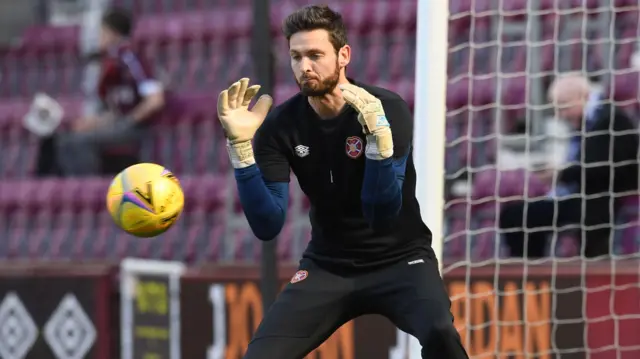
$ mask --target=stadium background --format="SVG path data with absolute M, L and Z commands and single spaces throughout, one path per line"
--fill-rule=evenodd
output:
M 0 358 L 238 358 L 261 314 L 259 276 L 260 243 L 252 237 L 238 203 L 221 132 L 212 102 L 229 81 L 254 74 L 251 47 L 252 10 L 250 0 L 113 0 L 116 4 L 132 10 L 138 22 L 132 39 L 141 52 L 153 60 L 171 92 L 171 106 L 142 146 L 143 159 L 171 168 L 183 182 L 187 198 L 186 213 L 170 232 L 154 240 L 133 239 L 116 229 L 104 208 L 104 192 L 110 179 L 34 179 L 37 139 L 23 128 L 22 120 L 35 93 L 46 92 L 64 105 L 67 121 L 89 109 L 96 69 L 83 67 L 79 57 L 95 44 L 97 21 L 105 1 L 40 0 L 0 0 L 0 268 Z M 446 194 L 443 272 L 452 297 L 456 323 L 471 354 L 477 358 L 637 358 L 640 354 L 640 234 L 638 230 L 638 197 L 630 196 L 624 212 L 615 220 L 614 261 L 585 261 L 570 240 L 575 231 L 559 229 L 554 237 L 549 259 L 523 263 L 507 258 L 496 234 L 496 211 L 503 201 L 544 195 L 549 190 L 530 173 L 543 163 L 556 163 L 565 143 L 550 135 L 566 131 L 553 118 L 544 93 L 555 73 L 577 70 L 588 73 L 613 101 L 638 119 L 638 74 L 633 62 L 638 46 L 639 6 L 634 0 L 450 0 L 447 114 L 446 120 Z M 345 16 L 355 56 L 348 75 L 398 92 L 411 104 L 421 100 L 414 97 L 416 0 L 344 0 L 329 2 Z M 314 354 L 316 358 L 408 358 L 407 338 L 378 318 L 364 318 L 344 327 Z M 276 245 L 282 279 L 285 283 L 309 238 L 308 203 L 293 185 L 288 221 Z M 284 16 L 307 1 L 271 0 L 276 104 L 298 89 L 289 71 L 286 44 L 277 31 Z M 176 262 L 165 265 L 135 264 L 120 271 L 121 260 L 128 257 Z

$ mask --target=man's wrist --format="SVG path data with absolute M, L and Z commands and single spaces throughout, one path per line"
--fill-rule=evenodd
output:
M 365 150 L 365 154 L 367 158 L 374 160 L 382 160 L 393 157 L 393 144 L 391 132 L 388 130 L 386 131 L 378 131 L 374 134 L 366 135 L 367 141 Z
M 255 164 L 255 159 L 251 141 L 245 141 L 236 143 L 232 143 L 231 141 L 227 140 L 227 148 L 231 162 L 233 167 L 237 169 L 241 168 L 245 168 Z

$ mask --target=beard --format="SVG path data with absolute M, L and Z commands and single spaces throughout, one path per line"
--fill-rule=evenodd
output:
M 296 78 L 296 81 L 299 87 L 301 92 L 304 96 L 311 97 L 321 97 L 327 94 L 332 92 L 336 87 L 338 83 L 340 75 L 340 69 L 336 60 L 335 72 L 329 76 L 321 80 L 314 78 L 310 80 L 304 81 L 304 78 L 300 79 L 300 80 Z

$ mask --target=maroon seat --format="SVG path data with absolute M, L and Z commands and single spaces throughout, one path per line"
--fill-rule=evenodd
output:
M 78 93 L 80 89 L 80 76 L 82 69 L 79 57 L 79 26 L 32 26 L 25 31 L 20 43 L 3 54 L 0 68 L 0 72 L 5 75 L 0 85 L 0 94 L 8 96 L 31 96 L 37 92 L 44 92 L 54 95 L 66 95 Z
M 544 0 L 534 3 L 529 2 L 526 0 L 514 0 L 510 1 L 500 2 L 500 7 L 501 15 L 505 17 L 505 21 L 522 21 L 527 15 L 531 7 L 539 14 L 543 17 L 543 21 L 548 21 L 552 20 L 551 18 L 557 14 L 557 10 L 565 6 L 567 2 L 562 3 L 562 0 Z
M 529 93 L 528 88 L 530 87 L 528 79 L 526 75 L 518 75 L 513 77 L 502 79 L 501 84 L 502 82 L 501 98 L 503 107 L 503 119 L 505 120 L 504 127 L 507 131 L 513 129 L 518 119 L 522 118 L 526 113 L 527 105 L 529 102 L 528 95 Z
M 471 78 L 467 77 L 457 78 L 449 81 L 447 88 L 447 107 L 449 111 L 470 106 L 481 106 L 493 103 L 495 94 L 495 77 L 490 76 L 478 76 Z
M 480 204 L 486 200 L 495 201 L 513 200 L 527 198 L 533 198 L 541 196 L 547 193 L 549 189 L 548 186 L 541 182 L 537 177 L 523 169 L 499 171 L 494 169 L 477 172 L 474 178 L 472 197 L 476 204 Z
M 93 246 L 95 243 L 98 232 L 97 217 L 94 210 L 87 208 L 83 208 L 80 212 L 76 212 L 77 217 L 76 222 L 78 226 L 74 240 L 70 243 L 69 254 L 69 258 L 76 260 L 82 259 L 89 255 L 92 251 Z
M 214 239 L 209 237 L 207 229 L 208 225 L 207 220 L 207 212 L 201 208 L 197 208 L 189 212 L 188 225 L 185 231 L 186 236 L 183 240 L 185 244 L 184 247 L 183 252 L 179 254 L 179 257 L 186 262 L 196 262 L 200 253 L 206 252 L 207 244 Z
M 78 239 L 76 236 L 79 224 L 76 212 L 70 209 L 65 209 L 59 212 L 56 212 L 55 219 L 52 227 L 50 236 L 47 239 L 48 243 L 39 243 L 40 247 L 48 246 L 48 249 L 43 248 L 35 253 L 46 253 L 47 257 L 54 260 L 66 259 L 70 259 L 71 255 L 71 249 L 74 243 Z
M 454 43 L 461 42 L 468 42 L 475 29 L 472 23 L 477 27 L 481 27 L 486 28 L 489 21 L 494 13 L 491 12 L 491 1 L 487 0 L 452 0 L 449 2 L 450 22 L 450 32 L 449 37 Z
M 51 51 L 72 49 L 77 51 L 80 38 L 80 26 L 75 25 L 65 26 L 58 26 L 38 25 L 27 28 L 23 34 L 22 39 L 21 46 L 37 52 Z
M 605 93 L 611 94 L 614 101 L 617 106 L 625 109 L 635 114 L 640 113 L 639 98 L 639 86 L 640 77 L 637 71 L 627 72 L 612 75 L 608 90 Z

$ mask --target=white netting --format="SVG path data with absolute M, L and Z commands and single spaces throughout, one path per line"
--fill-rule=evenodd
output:
M 616 209 L 610 219 L 600 226 L 613 228 L 610 238 L 601 238 L 608 244 L 613 259 L 586 258 L 578 238 L 585 223 L 551 226 L 545 258 L 526 261 L 510 258 L 499 224 L 499 213 L 506 203 L 546 196 L 557 185 L 557 178 L 545 181 L 539 170 L 544 167 L 556 172 L 567 162 L 572 130 L 554 117 L 553 107 L 547 102 L 547 88 L 558 74 L 577 71 L 589 77 L 595 88 L 601 91 L 604 103 L 612 103 L 626 111 L 635 123 L 638 119 L 638 33 L 638 1 L 608 0 L 450 0 L 450 7 L 447 109 L 446 187 L 444 273 L 447 278 L 457 325 L 473 358 L 640 358 L 640 240 L 637 191 L 616 194 Z M 604 206 L 614 208 L 613 199 Z

